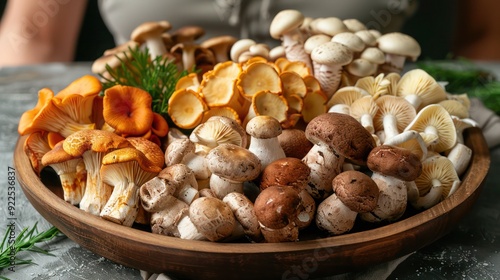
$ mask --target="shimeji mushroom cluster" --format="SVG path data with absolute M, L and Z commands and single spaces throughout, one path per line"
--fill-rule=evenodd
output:
M 452 194 L 461 184 L 460 178 L 469 164 L 472 152 L 464 143 L 462 131 L 476 123 L 467 115 L 470 103 L 466 94 L 447 94 L 445 87 L 424 71 L 417 69 L 402 73 L 405 59 L 417 60 L 421 48 L 412 37 L 399 33 L 380 34 L 353 19 L 309 18 L 294 10 L 284 10 L 276 15 L 270 27 L 271 36 L 282 41 L 279 47 L 271 48 L 250 39 L 214 38 L 198 44 L 203 29 L 191 27 L 168 33 L 171 27 L 168 22 L 146 23 L 133 32 L 131 43 L 108 52 L 94 64 L 93 71 L 105 76 L 102 63 L 111 66 L 124 57 L 130 44 L 147 46 L 152 57 L 160 55 L 172 60 L 185 70 L 199 65 L 202 73 L 192 73 L 180 79 L 169 101 L 169 116 L 179 128 L 192 130 L 189 135 L 166 125 L 164 118 L 148 111 L 151 102 L 143 91 L 121 85 L 106 90 L 103 99 L 94 93 L 100 90 L 97 80 L 87 77 L 92 83 L 75 82 L 56 96 L 47 89 L 40 90 L 38 105 L 23 115 L 19 128 L 20 135 L 28 135 L 25 147 L 37 172 L 49 164 L 60 174 L 66 200 L 89 212 L 114 222 L 129 226 L 138 223 L 148 224 L 154 233 L 196 240 L 227 241 L 245 237 L 254 242 L 280 242 L 300 240 L 301 231 L 313 225 L 333 236 L 351 231 L 357 221 L 376 224 L 393 222 L 401 218 L 409 206 L 418 209 L 430 208 Z M 66 99 L 76 107 L 61 107 Z M 70 169 L 74 179 L 69 179 L 64 169 Z M 68 167 L 62 168 L 54 159 L 64 162 Z M 156 145 L 138 144 L 145 139 Z M 65 97 L 77 92 L 77 97 Z

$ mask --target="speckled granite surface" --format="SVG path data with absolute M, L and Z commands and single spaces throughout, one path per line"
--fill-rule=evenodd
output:
M 388 279 L 500 279 L 500 202 L 500 146 L 491 150 L 491 166 L 481 196 L 471 212 L 467 215 L 455 230 L 437 242 L 411 255 L 395 268 Z M 13 168 L 12 155 L 18 137 L 17 126 L 20 115 L 26 110 L 31 109 L 36 103 L 38 89 L 49 87 L 56 91 L 63 88 L 72 80 L 90 72 L 90 64 L 65 65 L 61 63 L 39 66 L 8 69 L 0 69 L 0 210 L 1 216 L 0 233 L 4 233 L 7 228 L 7 171 L 9 166 Z M 142 279 L 139 271 L 116 264 L 87 250 L 65 237 L 61 237 L 42 246 L 52 252 L 53 256 L 46 256 L 37 254 L 23 253 L 22 257 L 31 258 L 37 265 L 15 267 L 15 273 L 4 270 L 0 275 L 12 279 L 62 279 L 66 280 L 83 279 Z M 26 199 L 19 185 L 16 185 L 16 205 L 15 220 L 17 232 L 37 222 L 41 230 L 51 227 L 34 209 Z M 373 278 L 368 275 L 363 275 L 368 279 Z M 384 264 L 381 269 L 389 267 Z

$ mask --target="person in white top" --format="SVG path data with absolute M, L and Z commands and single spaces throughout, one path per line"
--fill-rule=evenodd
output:
M 269 24 L 275 14 L 284 9 L 295 9 L 300 11 L 306 16 L 315 18 L 335 16 L 344 19 L 354 18 L 362 22 L 370 28 L 377 29 L 383 33 L 400 29 L 405 20 L 416 10 L 416 0 L 167 0 L 99 0 L 99 10 L 106 25 L 112 34 L 117 45 L 129 40 L 132 30 L 144 21 L 168 20 L 174 29 L 188 25 L 197 25 L 205 30 L 204 39 L 219 35 L 230 35 L 240 38 L 251 38 L 260 42 L 267 42 L 271 39 L 269 35 Z M 85 9 L 86 0 L 46 0 L 40 1 L 24 0 L 8 1 L 0 27 L 0 66 L 31 64 L 56 61 L 61 62 L 72 61 L 81 24 Z

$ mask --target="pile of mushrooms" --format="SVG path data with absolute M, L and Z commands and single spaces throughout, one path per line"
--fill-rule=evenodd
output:
M 460 185 L 460 178 L 468 167 L 472 152 L 463 142 L 463 131 L 476 124 L 468 115 L 470 103 L 468 96 L 451 94 L 429 74 L 419 69 L 401 73 L 405 59 L 417 60 L 421 48 L 414 39 L 402 33 L 381 34 L 352 19 L 325 18 L 311 19 L 294 10 L 284 10 L 276 15 L 270 27 L 270 34 L 282 43 L 274 49 L 250 39 L 213 38 L 197 44 L 204 30 L 193 26 L 172 31 L 169 22 L 146 23 L 133 32 L 130 43 L 108 51 L 94 63 L 93 72 L 105 76 L 102 64 L 112 66 L 116 59 L 125 57 L 129 46 L 146 46 L 153 58 L 161 56 L 176 63 L 180 70 L 202 69 L 201 73 L 192 73 L 180 79 L 169 101 L 169 116 L 177 127 L 169 127 L 163 117 L 151 111 L 151 96 L 138 88 L 116 86 L 99 95 L 102 88 L 98 77 L 84 76 L 56 94 L 47 88 L 40 90 L 37 106 L 23 114 L 19 126 L 19 134 L 26 135 L 25 150 L 36 173 L 49 165 L 60 177 L 65 200 L 92 214 L 125 226 L 148 225 L 153 233 L 186 239 L 222 242 L 244 238 L 252 242 L 288 242 L 300 240 L 304 229 L 314 227 L 333 236 L 352 231 L 357 221 L 377 225 L 399 220 L 408 208 L 427 209 L 452 195 Z M 191 130 L 185 135 L 178 128 Z

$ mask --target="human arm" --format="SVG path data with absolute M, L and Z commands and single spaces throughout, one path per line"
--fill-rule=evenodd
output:
M 62 62 L 71 61 L 73 58 L 82 21 L 84 15 L 87 2 L 86 0 L 51 0 L 43 1 L 21 0 L 10 1 L 7 3 L 0 27 L 0 66 L 10 66 L 41 63 L 57 61 Z
M 480 60 L 500 60 L 500 19 L 498 12 L 500 2 L 496 1 L 482 0 L 462 0 L 458 2 L 458 11 L 454 37 L 454 42 L 453 49 L 454 55 L 471 59 Z

